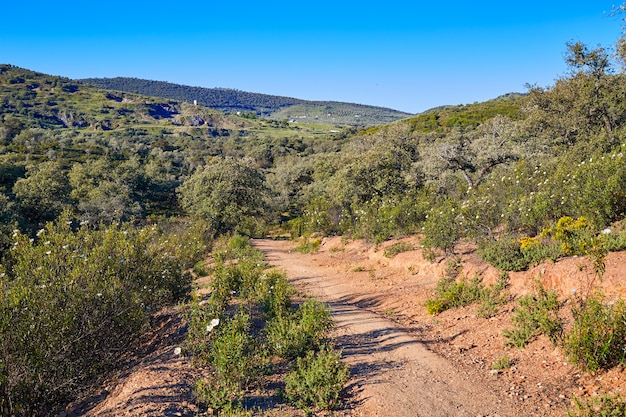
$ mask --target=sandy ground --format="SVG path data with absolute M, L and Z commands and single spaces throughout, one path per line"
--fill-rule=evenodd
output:
M 539 278 L 547 288 L 555 288 L 561 295 L 566 307 L 573 290 L 583 292 L 591 276 L 584 259 L 573 257 L 554 263 L 542 264 L 529 271 L 510 274 L 511 302 L 503 306 L 495 317 L 488 319 L 478 317 L 474 306 L 450 310 L 435 316 L 427 315 L 424 304 L 445 272 L 446 260 L 426 261 L 419 250 L 401 253 L 390 259 L 383 255 L 384 248 L 396 242 L 387 242 L 378 246 L 362 241 L 345 241 L 337 237 L 324 239 L 319 251 L 314 254 L 302 254 L 293 250 L 293 242 L 281 240 L 256 240 L 254 245 L 265 252 L 268 262 L 283 271 L 301 292 L 316 297 L 330 305 L 336 324 L 334 335 L 352 372 L 346 396 L 347 406 L 337 416 L 383 417 L 426 416 L 563 416 L 573 397 L 626 389 L 626 372 L 621 368 L 594 375 L 582 373 L 567 361 L 561 350 L 552 346 L 546 338 L 541 337 L 522 349 L 507 347 L 501 330 L 511 327 L 511 316 L 515 305 L 514 298 L 533 290 L 533 282 Z M 155 317 L 154 331 L 145 338 L 143 350 L 133 358 L 90 399 L 61 415 L 102 417 L 123 416 L 194 416 L 198 411 L 193 402 L 191 387 L 197 376 L 188 360 L 173 353 L 184 337 L 184 326 L 177 317 L 176 309 L 170 309 Z M 607 258 L 607 271 L 601 285 L 605 294 L 610 297 L 624 296 L 626 253 L 614 253 Z M 464 276 L 468 278 L 478 275 L 486 283 L 496 282 L 500 272 L 481 262 L 471 248 L 460 248 Z M 505 355 L 511 359 L 512 367 L 495 372 L 492 364 Z M 405 238 L 407 242 L 420 246 L 415 238 Z

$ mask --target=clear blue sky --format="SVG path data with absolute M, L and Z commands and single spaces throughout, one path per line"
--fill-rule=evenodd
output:
M 383 106 L 415 113 L 443 104 L 463 104 L 486 100 L 511 91 L 524 92 L 526 83 L 547 86 L 566 73 L 563 56 L 566 41 L 581 41 L 590 45 L 612 46 L 621 33 L 621 20 L 609 15 L 614 3 L 602 0 L 570 1 L 475 1 L 453 2 L 380 0 L 374 3 L 347 1 L 173 1 L 114 0 L 105 2 L 68 0 L 63 2 L 37 1 L 9 1 L 1 7 L 0 44 L 0 62 L 50 74 L 72 78 L 128 76 L 206 87 L 221 87 L 314 100 L 333 100 Z

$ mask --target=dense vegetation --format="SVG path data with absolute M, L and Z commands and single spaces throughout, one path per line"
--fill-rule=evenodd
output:
M 329 101 L 309 101 L 300 99 L 255 93 L 223 88 L 207 88 L 187 86 L 165 82 L 133 78 L 117 77 L 115 78 L 93 78 L 80 80 L 80 82 L 92 85 L 103 89 L 134 93 L 192 103 L 195 101 L 199 104 L 228 113 L 234 113 L 238 112 L 252 117 L 261 116 L 277 120 L 294 120 L 303 121 L 311 120 L 358 126 L 364 126 L 388 123 L 411 116 L 411 114 L 387 108 L 358 104 Z
M 0 65 L 0 301 L 0 412 L 4 415 L 43 414 L 73 397 L 113 362 L 113 348 L 128 347 L 147 322 L 147 309 L 184 298 L 190 280 L 184 271 L 215 237 L 236 232 L 249 236 L 264 235 L 270 227 L 283 226 L 294 236 L 340 234 L 379 241 L 403 234 L 419 233 L 424 251 L 432 259 L 454 252 L 458 241 L 473 241 L 483 259 L 503 270 L 522 270 L 543 260 L 572 255 L 589 256 L 595 276 L 601 278 L 605 253 L 626 248 L 623 220 L 626 212 L 626 75 L 618 71 L 610 50 L 573 43 L 566 47 L 571 72 L 549 87 L 530 86 L 526 94 L 505 96 L 483 103 L 444 107 L 385 125 L 364 128 L 262 119 L 252 114 L 230 114 L 185 102 L 104 89 L 7 65 Z M 610 344 L 587 332 L 593 320 L 605 320 L 592 327 L 623 319 L 623 304 L 608 309 L 590 285 L 584 302 L 576 303 L 576 334 L 558 335 L 573 360 L 590 370 L 621 364 Z M 485 287 L 479 282 L 458 283 L 451 279 L 442 284 L 432 306 L 433 312 L 481 299 L 489 316 L 500 299 L 501 286 Z M 537 296 L 520 305 L 519 331 L 511 332 L 513 345 L 546 330 L 536 322 L 543 317 L 533 304 L 549 305 Z M 290 324 L 275 321 L 268 329 L 288 332 Z M 587 354 L 596 348 L 608 352 L 603 359 Z M 314 360 L 303 358 L 302 367 Z

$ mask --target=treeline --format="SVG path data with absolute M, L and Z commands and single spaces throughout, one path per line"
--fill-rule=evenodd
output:
M 192 87 L 166 82 L 124 77 L 114 78 L 91 78 L 78 81 L 108 90 L 122 91 L 192 103 L 196 100 L 198 104 L 229 113 L 241 112 L 278 119 L 287 119 L 305 117 L 309 119 L 320 119 L 326 122 L 359 126 L 388 123 L 403 118 L 411 116 L 410 114 L 386 108 L 357 104 L 326 101 L 310 101 L 293 98 L 241 91 L 233 89 Z
M 287 165 L 277 165 L 272 174 L 283 186 L 282 197 L 300 211 L 290 223 L 296 235 L 316 232 L 344 234 L 381 241 L 395 235 L 420 232 L 423 246 L 434 255 L 452 252 L 459 240 L 468 239 L 478 244 L 484 257 L 493 262 L 513 257 L 519 260 L 506 268 L 525 268 L 543 258 L 568 255 L 568 249 L 548 256 L 549 249 L 539 244 L 535 249 L 543 254 L 525 254 L 521 238 L 543 239 L 542 231 L 553 228 L 561 218 L 586 219 L 584 230 L 568 230 L 574 234 L 587 234 L 590 238 L 609 228 L 617 237 L 626 209 L 626 177 L 624 164 L 626 107 L 624 97 L 626 76 L 615 72 L 609 51 L 601 47 L 592 50 L 578 43 L 568 45 L 567 59 L 572 71 L 549 88 L 531 87 L 526 94 L 471 105 L 442 108 L 385 126 L 362 131 L 350 140 L 338 153 L 291 159 Z M 622 243 L 611 242 L 611 248 L 622 248 Z
M 247 92 L 234 89 L 222 88 L 206 88 L 181 85 L 167 82 L 125 77 L 116 77 L 114 78 L 89 78 L 79 80 L 80 82 L 96 86 L 103 89 L 137 93 L 143 95 L 190 102 L 197 100 L 198 104 L 217 109 L 230 112 L 239 111 L 249 111 L 253 110 L 262 114 L 268 114 L 284 107 L 302 103 L 306 101 L 293 98 Z

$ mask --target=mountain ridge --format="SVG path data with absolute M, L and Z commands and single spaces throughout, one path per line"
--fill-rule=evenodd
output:
M 156 81 L 131 77 L 115 77 L 113 78 L 87 78 L 75 80 L 78 82 L 91 85 L 108 90 L 137 93 L 150 96 L 185 101 L 192 103 L 196 102 L 201 105 L 230 113 L 249 113 L 253 116 L 282 120 L 289 119 L 293 120 L 326 118 L 329 122 L 359 126 L 365 126 L 383 124 L 413 116 L 413 114 L 389 108 L 362 104 L 333 101 L 315 101 L 268 94 L 250 92 L 227 88 L 210 88 L 189 86 L 163 81 Z

